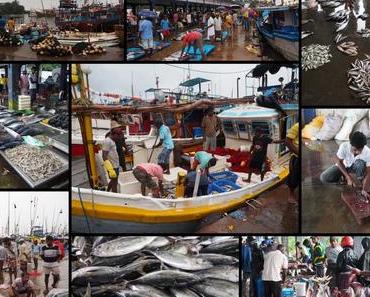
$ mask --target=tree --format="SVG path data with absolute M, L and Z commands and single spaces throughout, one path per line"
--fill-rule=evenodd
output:
M 23 14 L 25 13 L 25 9 L 24 6 L 20 5 L 17 0 L 15 0 L 12 2 L 0 3 L 0 15 L 10 15 Z

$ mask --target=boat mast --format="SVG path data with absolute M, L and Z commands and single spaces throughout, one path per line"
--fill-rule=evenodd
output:
M 9 237 L 10 234 L 10 192 L 8 192 L 8 218 L 7 229 L 7 233 Z

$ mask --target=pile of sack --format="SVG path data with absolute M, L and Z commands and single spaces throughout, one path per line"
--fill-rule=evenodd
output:
M 346 109 L 342 110 L 338 110 L 334 113 L 326 115 L 320 115 L 316 117 L 302 129 L 302 137 L 307 139 L 316 140 L 330 140 L 334 139 L 342 141 L 345 141 L 349 139 L 349 135 L 353 132 L 358 131 L 362 132 L 367 138 L 370 138 L 370 110 L 366 109 Z

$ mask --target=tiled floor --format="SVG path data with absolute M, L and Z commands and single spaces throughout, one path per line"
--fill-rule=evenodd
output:
M 338 148 L 339 142 L 333 141 L 321 141 L 323 142 L 304 140 L 302 143 L 302 232 L 312 232 L 316 233 L 323 232 L 334 232 L 338 233 L 343 232 L 370 232 L 370 220 L 362 225 L 358 225 L 349 209 L 341 199 L 341 193 L 347 187 L 340 185 L 322 185 L 319 178 L 321 172 L 334 163 L 334 158 Z

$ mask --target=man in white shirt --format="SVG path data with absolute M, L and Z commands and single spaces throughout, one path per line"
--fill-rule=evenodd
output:
M 262 280 L 264 281 L 265 291 L 265 297 L 281 297 L 281 292 L 282 282 L 285 282 L 288 265 L 288 261 L 287 257 L 283 254 L 281 250 L 277 249 L 278 250 L 268 252 L 264 256 L 264 265 L 262 275 Z
M 370 149 L 367 145 L 367 141 L 366 137 L 363 133 L 356 131 L 350 135 L 349 142 L 342 143 L 339 147 L 336 157 L 336 164 L 327 169 L 321 174 L 320 179 L 322 183 L 336 183 L 340 182 L 341 178 L 344 177 L 348 185 L 354 187 L 357 183 L 349 173 L 354 173 L 362 185 L 362 190 L 361 194 L 368 199 L 370 199 L 368 191 L 370 187 Z
M 220 15 L 218 14 L 220 13 L 216 13 L 215 20 L 214 18 L 215 26 L 215 34 L 216 38 L 220 38 L 220 41 L 223 42 L 222 37 L 222 19 Z
M 210 13 L 212 14 L 207 14 L 207 39 L 213 41 L 215 37 L 215 26 L 214 18 L 211 16 L 214 14 Z
M 327 268 L 326 275 L 332 277 L 330 281 L 330 282 L 334 287 L 336 283 L 336 276 L 337 266 L 336 264 L 339 253 L 343 250 L 341 246 L 339 245 L 338 240 L 335 236 L 331 236 L 330 239 L 330 245 L 326 249 L 325 255 L 327 264 Z

